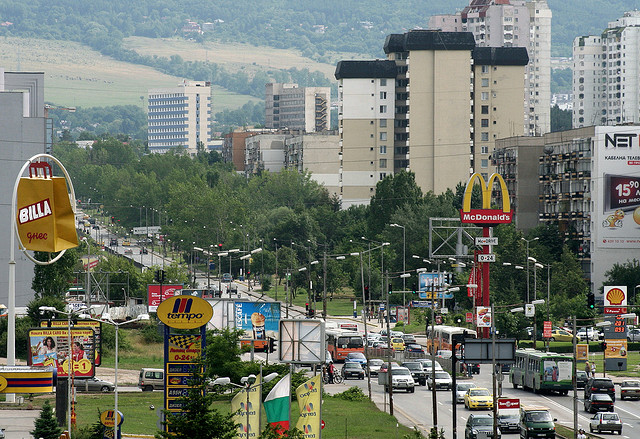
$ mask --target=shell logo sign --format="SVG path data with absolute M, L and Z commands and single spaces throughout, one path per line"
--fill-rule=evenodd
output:
M 213 315 L 213 307 L 205 300 L 195 296 L 180 295 L 171 297 L 161 302 L 157 309 L 157 315 L 159 319 L 169 327 L 179 329 L 194 329 L 206 325 L 211 319 Z
M 604 286 L 603 296 L 604 298 L 604 314 L 618 314 L 625 313 L 627 309 L 627 286 Z
M 623 302 L 626 302 L 626 294 L 619 288 L 615 287 L 611 289 L 606 293 L 606 299 L 610 305 L 619 306 L 623 305 Z

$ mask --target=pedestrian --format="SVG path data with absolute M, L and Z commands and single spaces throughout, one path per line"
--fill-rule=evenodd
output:
M 591 375 L 591 367 L 589 362 L 587 360 L 585 364 L 585 369 L 584 369 L 587 376 L 588 379 Z
M 333 363 L 333 361 L 330 361 L 328 368 L 329 380 L 329 384 L 333 384 L 334 382 L 335 367 Z
M 583 429 L 579 429 L 578 436 L 577 434 L 577 439 L 586 439 L 586 435 L 584 430 Z
M 596 374 L 596 364 L 594 361 L 591 365 L 591 371 L 592 375 L 591 376 L 595 378 Z

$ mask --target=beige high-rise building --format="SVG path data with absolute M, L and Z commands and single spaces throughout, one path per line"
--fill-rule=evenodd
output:
M 200 144 L 206 152 L 211 141 L 210 129 L 211 113 L 211 87 L 209 82 L 201 81 L 185 81 L 176 87 L 152 89 L 148 90 L 148 147 L 151 152 L 164 153 L 178 147 L 184 147 L 190 155 L 196 155 Z
M 394 172 L 393 155 L 395 92 L 395 83 L 397 68 L 394 61 L 374 60 L 372 61 L 340 61 L 337 66 L 335 76 L 338 81 L 339 107 L 340 167 L 340 198 L 344 209 L 352 205 L 367 204 L 374 193 L 377 182 Z
M 307 132 L 317 132 L 330 130 L 330 104 L 331 92 L 330 87 L 299 87 L 298 84 L 267 83 L 265 87 L 265 127 L 271 129 L 301 130 Z
M 464 31 L 473 33 L 477 45 L 483 47 L 524 47 L 528 49 L 529 63 L 526 69 L 525 87 L 526 91 L 523 109 L 527 127 L 527 135 L 541 135 L 550 131 L 550 114 L 551 94 L 550 90 L 551 74 L 551 24 L 552 14 L 546 0 L 471 0 L 468 6 L 458 13 L 432 16 L 429 21 L 429 29 L 448 31 Z
M 521 136 L 526 134 L 526 120 L 521 110 L 524 93 L 523 80 L 528 59 L 526 47 L 476 47 L 473 51 L 473 130 L 472 161 L 471 165 L 475 172 L 479 172 L 485 179 L 495 171 L 491 158 L 495 148 L 496 139 L 515 136 Z
M 325 187 L 331 196 L 340 196 L 340 183 L 339 179 L 340 159 L 340 139 L 336 131 L 326 131 L 321 133 L 303 134 L 295 134 L 285 140 L 285 165 L 287 169 L 294 169 L 301 173 L 310 172 L 310 178 Z

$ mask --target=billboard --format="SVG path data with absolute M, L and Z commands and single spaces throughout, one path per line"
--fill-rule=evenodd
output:
M 593 199 L 595 203 L 593 216 L 597 239 L 596 246 L 600 248 L 640 248 L 640 127 L 634 126 L 596 127 L 595 136 L 596 148 L 595 146 L 596 159 L 594 163 L 592 179 L 595 183 L 595 193 Z
M 68 329 L 36 328 L 29 330 L 29 347 L 28 364 L 34 366 L 47 366 L 56 368 L 58 377 L 69 377 L 70 362 L 73 362 L 73 376 L 78 377 L 93 377 L 95 369 L 95 342 L 93 329 L 73 327 L 71 331 L 71 348 L 69 344 L 69 334 Z
M 157 312 L 157 308 L 161 302 L 168 298 L 175 296 L 180 295 L 183 285 L 179 284 L 171 285 L 150 284 L 148 287 L 148 312 Z
M 443 293 L 441 290 L 445 283 L 445 274 L 432 272 L 430 273 L 419 273 L 419 298 L 423 300 L 442 299 Z M 444 296 L 445 299 L 449 299 L 453 298 L 453 293 L 446 293 Z M 434 290 L 436 295 L 434 296 Z
M 73 327 L 81 327 L 92 328 L 94 332 L 95 342 L 95 366 L 97 367 L 101 365 L 102 348 L 101 337 L 101 329 L 102 323 L 94 320 L 78 319 Z M 41 320 L 40 325 L 41 327 L 60 328 L 66 329 L 68 325 L 68 320 Z
M 280 302 L 254 302 L 236 301 L 234 304 L 234 320 L 236 329 L 241 329 L 245 331 L 245 336 L 252 339 L 264 339 L 269 338 L 279 339 L 280 306 Z

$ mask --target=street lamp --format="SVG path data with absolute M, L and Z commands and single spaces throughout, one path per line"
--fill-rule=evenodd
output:
M 534 241 L 539 240 L 539 237 L 536 237 L 530 240 L 528 240 L 523 237 L 520 239 L 526 242 L 526 247 L 527 267 L 527 291 L 526 302 L 528 303 L 530 299 L 529 294 L 529 244 Z
M 403 273 L 406 272 L 406 230 L 405 226 L 400 225 L 396 223 L 390 224 L 391 228 L 392 227 L 402 228 L 403 232 Z M 404 277 L 403 280 L 403 291 L 406 291 L 406 282 Z M 403 307 L 406 307 L 406 303 L 404 303 L 404 297 L 403 299 Z

